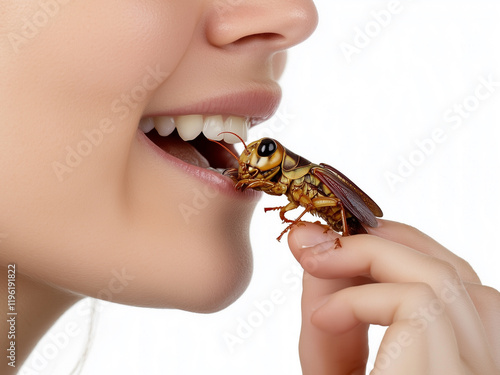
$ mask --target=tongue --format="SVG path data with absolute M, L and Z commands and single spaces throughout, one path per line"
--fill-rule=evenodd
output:
M 162 137 L 156 134 L 155 135 L 151 134 L 151 137 L 155 144 L 159 146 L 163 150 L 167 153 L 190 164 L 200 167 L 205 168 L 211 167 L 206 158 L 194 147 L 189 143 L 184 141 L 177 136 L 173 135 L 166 137 Z

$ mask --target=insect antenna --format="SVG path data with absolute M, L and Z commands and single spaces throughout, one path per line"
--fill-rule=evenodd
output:
M 249 152 L 248 151 L 248 150 L 247 146 L 242 138 L 237 134 L 233 132 L 225 131 L 220 133 L 217 135 L 226 134 L 231 134 L 238 138 L 242 143 L 245 149 L 245 151 Z
M 219 141 L 217 141 L 209 139 L 211 141 L 218 144 L 231 154 L 237 161 L 240 167 L 243 171 L 247 172 L 248 170 L 248 166 L 247 164 L 240 161 L 239 157 L 234 154 L 230 149 Z M 245 151 L 248 155 L 250 155 L 250 151 L 249 151 L 247 146 L 242 138 L 237 134 L 233 132 L 226 131 L 222 132 L 221 132 L 217 135 L 226 134 L 231 134 L 238 138 L 242 143 L 244 145 Z
M 238 163 L 238 164 L 240 163 L 239 159 L 235 154 L 234 152 L 233 152 L 226 146 L 219 141 L 214 140 L 210 139 L 208 139 L 208 140 L 217 144 L 222 147 L 234 157 Z
M 222 134 L 231 134 L 238 138 L 242 143 L 245 149 L 245 151 L 248 155 L 249 153 L 249 152 L 246 144 L 242 138 L 237 134 L 233 132 L 226 131 L 218 133 L 218 136 Z M 209 139 L 209 140 L 218 144 L 225 149 L 239 162 L 239 158 L 227 147 L 218 141 L 213 140 Z

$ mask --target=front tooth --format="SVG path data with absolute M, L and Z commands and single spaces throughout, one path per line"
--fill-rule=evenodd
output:
M 248 120 L 244 118 L 240 117 L 233 116 L 229 116 L 224 123 L 225 127 L 224 131 L 228 132 L 232 132 L 238 135 L 246 142 L 248 130 Z M 224 134 L 224 141 L 227 143 L 232 144 L 240 142 L 238 138 L 232 134 Z
M 147 133 L 151 131 L 154 127 L 154 123 L 153 118 L 149 117 L 148 118 L 144 118 L 140 120 L 139 127 L 139 129 L 145 133 Z
M 167 116 L 159 116 L 154 119 L 154 125 L 158 133 L 162 136 L 169 136 L 175 130 L 176 126 L 175 122 L 173 117 Z
M 224 123 L 223 118 L 220 114 L 215 116 L 210 116 L 206 117 L 204 121 L 203 132 L 206 138 L 219 141 L 223 139 L 224 135 L 219 133 L 224 132 Z
M 218 173 L 222 174 L 227 170 L 224 168 L 219 168 L 207 167 L 209 168 L 205 168 L 207 169 Z
M 177 117 L 175 122 L 178 133 L 181 138 L 185 141 L 193 140 L 202 132 L 203 128 L 203 115 L 187 115 L 185 116 L 181 116 Z

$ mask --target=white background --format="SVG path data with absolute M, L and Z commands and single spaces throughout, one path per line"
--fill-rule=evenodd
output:
M 325 162 L 344 172 L 374 199 L 383 209 L 385 218 L 408 223 L 422 230 L 471 263 L 485 283 L 500 289 L 498 230 L 500 206 L 500 154 L 498 150 L 500 115 L 500 2 L 492 0 L 458 1 L 400 1 L 318 0 L 320 23 L 315 34 L 306 43 L 291 50 L 287 70 L 282 81 L 284 97 L 277 117 L 251 132 L 250 140 L 266 136 L 275 137 L 290 149 L 316 163 Z M 253 281 L 243 296 L 230 307 L 216 314 L 200 315 L 177 311 L 133 308 L 106 303 L 100 304 L 93 344 L 82 374 L 301 374 L 297 346 L 300 324 L 300 270 L 285 244 L 274 240 L 283 228 L 276 212 L 264 214 L 263 207 L 281 205 L 285 197 L 265 197 L 257 208 L 251 230 L 255 260 Z M 68 312 L 42 341 L 26 364 L 23 374 L 67 374 L 81 355 L 89 319 L 89 303 L 87 299 Z M 225 340 L 225 334 L 238 336 L 237 325 L 249 320 L 256 327 L 231 348 Z M 77 334 L 54 351 L 54 339 L 71 323 Z M 273 293 L 281 296 L 264 317 L 255 303 L 270 299 Z M 461 123 L 444 119 L 457 103 L 465 107 Z M 482 77 L 499 83 L 490 90 L 481 89 L 481 99 L 473 97 Z M 383 329 L 375 327 L 373 331 L 372 364 Z M 425 140 L 440 132 L 439 142 L 432 147 Z M 386 12 L 392 2 L 399 5 L 388 20 Z M 349 56 L 341 49 L 348 44 L 358 50 Z M 400 179 L 391 185 L 386 177 L 391 173 Z M 372 35 L 362 41 L 358 30 L 363 30 Z M 401 170 L 402 164 L 412 162 L 414 168 Z M 427 144 L 427 154 L 420 150 L 418 144 Z

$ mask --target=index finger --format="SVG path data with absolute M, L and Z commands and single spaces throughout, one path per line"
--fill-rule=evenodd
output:
M 313 324 L 311 318 L 316 308 L 322 304 L 324 300 L 339 290 L 366 282 L 366 280 L 355 278 L 319 279 L 304 271 L 302 301 L 302 323 L 299 347 L 299 352 L 303 375 L 340 374 L 365 374 L 366 364 L 368 356 L 368 324 L 360 324 L 336 335 L 326 332 Z M 304 235 L 310 236 L 320 241 L 330 241 L 335 235 L 331 233 L 325 233 L 324 227 L 306 222 L 300 229 L 293 228 L 288 237 L 289 246 L 295 257 L 299 260 L 302 252 L 302 246 L 307 246 L 307 241 L 304 241 Z M 302 234 L 301 239 L 295 236 Z
M 460 352 L 467 359 L 472 361 L 476 358 L 483 358 L 489 351 L 485 343 L 487 342 L 484 328 L 473 303 L 464 285 L 464 281 L 468 281 L 466 275 L 460 275 L 451 262 L 447 262 L 434 256 L 429 255 L 408 246 L 373 235 L 356 235 L 342 238 L 340 249 L 333 240 L 302 249 L 298 255 L 301 264 L 307 272 L 319 278 L 329 279 L 350 278 L 361 276 L 368 276 L 381 283 L 412 283 L 418 287 L 432 288 L 432 292 L 449 318 L 457 336 L 457 342 Z M 425 239 L 427 246 L 433 246 L 437 244 L 430 239 Z M 297 242 L 300 233 L 298 228 L 294 234 Z M 308 229 L 299 229 L 303 232 Z M 295 247 L 300 243 L 296 242 Z
M 478 276 L 470 264 L 462 258 L 458 256 L 433 239 L 417 229 L 408 225 L 388 220 L 377 219 L 379 226 L 375 228 L 367 228 L 369 233 L 377 236 L 400 244 L 409 247 L 418 251 L 449 263 L 456 269 L 462 280 L 472 283 L 480 284 L 481 282 Z

